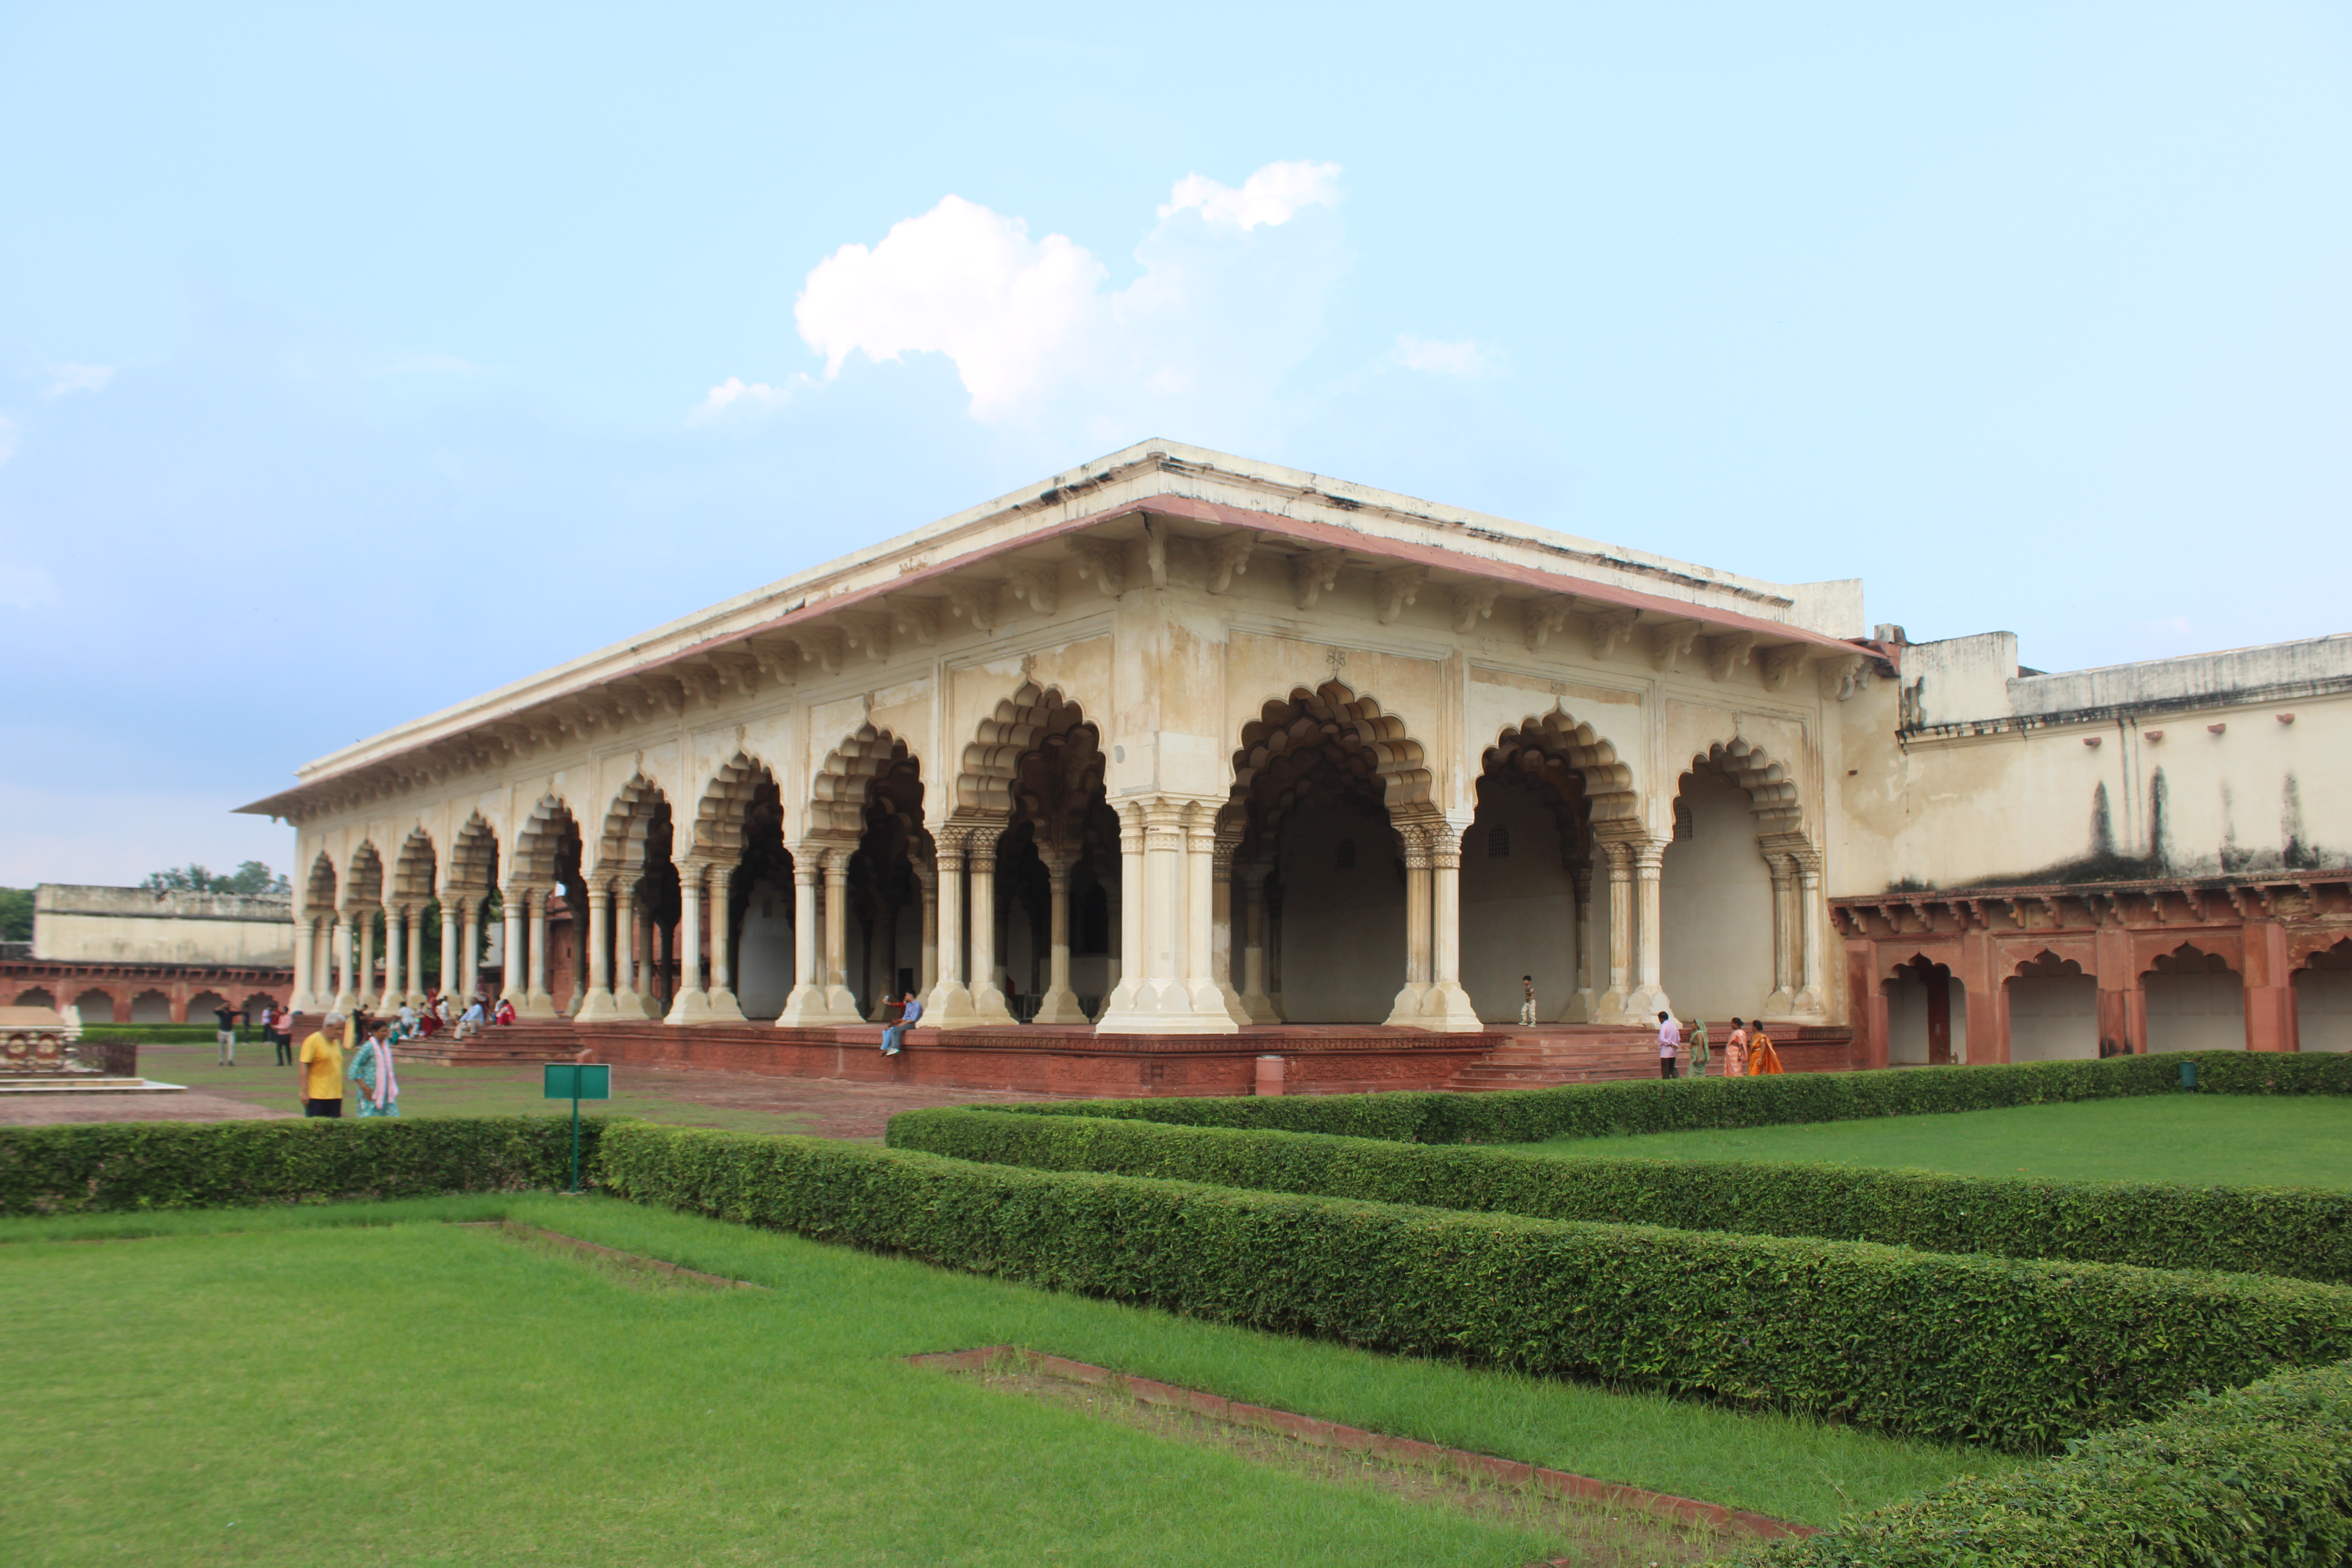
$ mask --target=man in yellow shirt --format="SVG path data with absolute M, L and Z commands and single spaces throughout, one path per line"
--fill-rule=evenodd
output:
M 345 1021 L 341 1014 L 330 1013 L 323 1019 L 320 1030 L 307 1037 L 299 1051 L 298 1089 L 306 1117 L 341 1118 L 342 1110 L 342 1034 Z

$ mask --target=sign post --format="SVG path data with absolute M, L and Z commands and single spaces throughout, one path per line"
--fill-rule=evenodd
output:
M 572 1100 L 572 1194 L 580 1193 L 580 1103 L 583 1100 L 607 1100 L 611 1099 L 611 1067 L 606 1064 L 566 1063 L 543 1064 L 543 1099 Z

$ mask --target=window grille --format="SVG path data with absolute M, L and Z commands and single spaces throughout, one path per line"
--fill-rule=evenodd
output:
M 1490 828 L 1487 837 L 1487 856 L 1491 858 L 1508 858 L 1511 852 L 1509 832 L 1507 826 L 1496 825 Z

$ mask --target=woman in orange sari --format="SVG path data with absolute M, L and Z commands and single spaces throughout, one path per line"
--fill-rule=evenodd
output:
M 1757 1076 L 1783 1074 L 1784 1069 L 1771 1039 L 1759 1021 L 1753 1031 L 1750 1047 L 1751 1054 L 1750 1073 Z

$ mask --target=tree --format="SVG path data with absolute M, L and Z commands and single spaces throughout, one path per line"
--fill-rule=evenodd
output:
M 139 885 L 143 890 L 207 893 L 251 896 L 290 894 L 290 883 L 285 876 L 274 874 L 265 863 L 249 859 L 232 873 L 215 873 L 195 863 L 151 874 Z
M 34 894 L 31 889 L 0 889 L 0 942 L 28 942 L 32 939 Z

